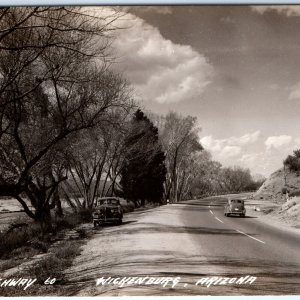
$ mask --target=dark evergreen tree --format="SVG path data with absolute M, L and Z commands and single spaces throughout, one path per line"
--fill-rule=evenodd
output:
M 126 149 L 124 166 L 121 175 L 121 183 L 123 190 L 123 194 L 125 198 L 133 200 L 138 205 L 144 205 L 146 200 L 150 202 L 161 202 L 163 195 L 163 186 L 166 175 L 166 168 L 164 163 L 165 157 L 158 139 L 158 130 L 139 108 L 135 113 L 130 125 L 130 129 L 125 141 Z

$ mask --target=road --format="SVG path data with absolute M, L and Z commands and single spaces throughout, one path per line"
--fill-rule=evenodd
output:
M 69 294 L 90 296 L 99 295 L 117 296 L 122 295 L 291 295 L 300 294 L 300 243 L 299 234 L 285 231 L 281 229 L 264 224 L 254 217 L 241 218 L 237 217 L 226 218 L 223 214 L 223 208 L 227 197 L 215 197 L 164 206 L 145 211 L 135 212 L 125 215 L 123 226 L 108 226 L 96 230 L 94 235 L 83 248 L 82 254 L 75 259 L 73 266 L 66 271 Z M 117 285 L 103 285 L 95 286 L 96 278 L 109 277 L 138 277 L 142 276 L 169 277 L 180 277 L 179 283 L 172 289 L 171 284 L 164 287 L 160 285 L 125 285 L 121 287 Z M 251 284 L 204 285 L 196 285 L 198 280 L 212 276 L 238 278 L 248 275 L 257 279 Z

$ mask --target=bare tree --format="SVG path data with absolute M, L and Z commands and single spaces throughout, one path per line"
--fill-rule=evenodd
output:
M 101 17 L 78 8 L 54 8 L 3 8 L 0 12 L 0 157 L 1 164 L 0 195 L 13 196 L 21 203 L 26 213 L 36 220 L 49 222 L 51 209 L 56 205 L 50 201 L 59 183 L 66 178 L 61 172 L 55 173 L 54 166 L 60 167 L 62 162 L 58 153 L 70 142 L 77 132 L 92 127 L 107 119 L 107 111 L 124 104 L 123 89 L 124 85 L 120 84 L 118 89 L 114 88 L 119 78 L 107 70 L 106 62 L 110 31 L 116 29 L 110 26 L 117 15 Z M 26 199 L 30 200 L 33 210 L 27 204 Z
M 93 206 L 97 196 L 106 196 L 109 192 L 113 194 L 121 170 L 124 157 L 125 150 L 124 140 L 127 129 L 128 118 L 131 114 L 134 104 L 128 100 L 128 106 L 124 109 L 119 109 L 112 112 L 109 116 L 109 120 L 92 129 L 83 131 L 78 136 L 77 141 L 67 153 L 67 160 L 69 176 L 73 183 L 72 185 L 67 181 L 63 184 L 63 188 L 67 197 L 68 202 L 74 202 L 69 204 L 73 207 L 81 209 L 86 208 L 90 210 Z M 81 202 L 79 198 L 84 199 Z
M 188 161 L 193 153 L 200 151 L 203 149 L 198 140 L 198 132 L 199 130 L 196 125 L 196 119 L 190 116 L 184 117 L 171 111 L 166 117 L 162 132 L 161 133 L 161 139 L 166 157 L 167 177 L 165 185 L 165 199 L 170 199 L 175 202 L 180 201 L 183 188 L 188 177 L 189 177 L 187 169 L 189 164 Z

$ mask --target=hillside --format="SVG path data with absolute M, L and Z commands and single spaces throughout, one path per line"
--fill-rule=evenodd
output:
M 300 175 L 295 172 L 286 171 L 282 168 L 273 173 L 264 183 L 261 187 L 253 196 L 253 198 L 261 201 L 258 206 L 260 211 L 264 214 L 270 216 L 275 221 L 281 221 L 292 226 L 296 228 L 300 228 Z M 288 200 L 285 193 L 283 193 L 284 189 L 288 189 L 289 194 Z
M 261 199 L 270 200 L 277 203 L 286 202 L 286 195 L 282 192 L 285 187 L 289 192 L 289 196 L 291 197 L 296 195 L 300 195 L 300 175 L 295 172 L 292 172 L 288 170 L 285 170 L 282 168 L 271 174 L 269 177 L 260 188 L 254 195 L 254 198 Z

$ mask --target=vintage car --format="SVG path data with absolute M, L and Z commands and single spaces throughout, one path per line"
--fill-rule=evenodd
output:
M 245 217 L 246 211 L 246 210 L 244 206 L 244 200 L 236 199 L 228 199 L 228 201 L 225 207 L 224 211 L 224 215 L 227 217 L 231 215 L 236 215 L 240 216 Z
M 98 224 L 99 225 L 107 223 L 122 224 L 123 215 L 123 211 L 118 198 L 112 197 L 107 197 L 105 198 L 99 198 L 96 200 L 95 207 L 93 213 L 93 223 L 95 228 Z

